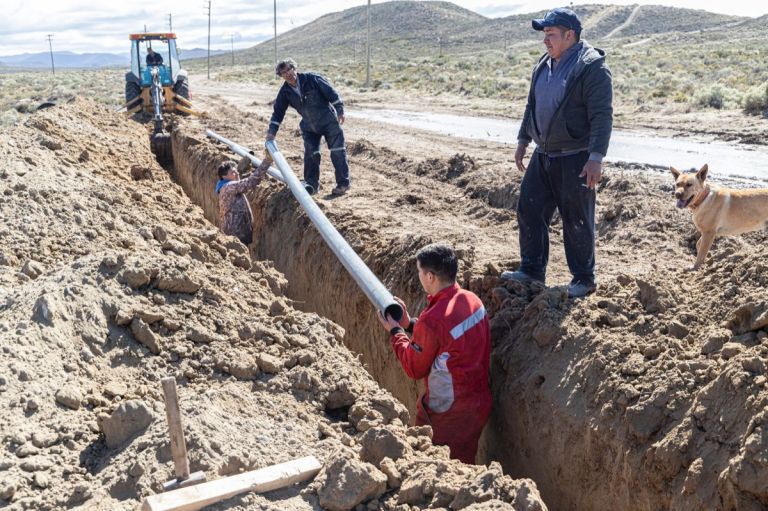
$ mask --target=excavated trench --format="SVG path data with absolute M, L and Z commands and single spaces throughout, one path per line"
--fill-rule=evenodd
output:
M 571 304 L 558 289 L 536 293 L 526 289 L 508 288 L 499 293 L 496 279 L 485 275 L 466 276 L 462 284 L 480 294 L 493 315 L 503 302 L 508 306 L 492 320 L 493 352 L 491 381 L 495 405 L 478 461 L 498 460 L 510 476 L 533 478 L 550 509 L 691 509 L 706 508 L 737 509 L 739 502 L 754 502 L 739 487 L 706 467 L 692 476 L 690 466 L 702 467 L 689 459 L 699 448 L 703 460 L 726 468 L 733 453 L 689 426 L 685 395 L 674 401 L 674 389 L 649 390 L 650 400 L 619 413 L 629 398 L 607 394 L 603 384 L 612 371 L 618 374 L 622 355 L 604 348 L 591 330 L 588 310 L 571 315 Z M 329 249 L 285 187 L 261 187 L 249 197 L 255 218 L 253 257 L 271 262 L 289 279 L 287 294 L 296 307 L 329 318 L 346 329 L 345 344 L 359 357 L 375 380 L 413 411 L 419 390 L 414 382 L 405 377 L 375 317 L 371 305 Z M 413 255 L 431 239 L 411 235 L 388 240 L 362 218 L 326 207 L 320 202 L 320 207 L 375 274 L 383 278 L 384 285 L 418 310 L 424 299 L 414 267 Z M 217 223 L 218 203 L 213 191 L 217 178 L 211 170 L 232 154 L 177 126 L 172 130 L 173 166 L 168 169 L 174 179 L 213 224 Z M 750 405 L 746 394 L 738 395 L 744 408 Z M 663 441 L 652 441 L 659 431 L 664 431 Z M 594 350 L 604 350 L 606 354 L 595 356 Z
M 254 216 L 254 241 L 251 248 L 253 258 L 272 262 L 288 279 L 287 294 L 296 308 L 317 313 L 334 321 L 345 329 L 344 344 L 357 354 L 373 378 L 413 412 L 422 386 L 405 376 L 375 316 L 370 303 L 323 240 L 286 187 L 280 186 L 276 188 L 260 187 L 249 196 Z M 339 214 L 326 208 L 321 201 L 320 206 L 333 224 L 388 289 L 418 310 L 424 306 L 424 297 L 415 268 L 415 252 L 433 240 L 423 236 L 406 237 L 394 243 L 383 239 L 377 231 L 367 227 L 364 219 Z M 215 226 L 218 221 L 218 201 L 213 191 L 218 177 L 211 170 L 233 154 L 198 135 L 185 132 L 183 128 L 174 127 L 172 131 L 173 164 L 166 169 L 191 200 L 202 208 L 206 218 Z M 512 437 L 509 433 L 510 424 L 500 416 L 490 422 L 495 426 L 486 430 L 479 446 L 478 463 L 501 460 L 507 473 L 520 477 L 533 477 L 531 460 L 518 464 L 520 449 L 537 452 L 524 446 L 527 441 L 537 443 L 535 438 Z M 495 279 L 480 276 L 461 283 L 479 294 L 488 302 Z M 543 474 L 548 472 L 545 459 L 532 464 Z M 505 380 L 505 371 L 500 367 L 500 382 Z M 559 499 L 563 488 L 550 494 Z M 505 416 L 504 409 L 496 411 L 496 415 Z M 330 414 L 345 412 L 326 410 Z M 571 497 L 564 495 L 564 503 Z
M 252 209 L 254 213 L 254 242 L 251 246 L 252 256 L 258 260 L 272 261 L 277 269 L 289 279 L 287 294 L 297 309 L 314 312 L 335 322 L 345 329 L 345 345 L 360 357 L 365 366 L 378 382 L 413 411 L 419 390 L 416 383 L 405 378 L 375 316 L 370 303 L 322 239 L 287 188 L 281 186 L 277 189 L 261 187 L 250 195 Z M 413 283 L 419 281 L 408 259 L 426 241 L 422 238 L 412 238 L 395 247 L 376 238 L 373 231 L 362 233 L 351 228 L 359 224 L 359 219 L 335 217 L 332 211 L 324 210 L 325 214 L 376 275 L 391 277 L 383 283 L 410 304 L 424 299 Z M 184 190 L 191 200 L 202 208 L 207 219 L 215 226 L 218 222 L 218 200 L 213 192 L 217 179 L 212 171 L 226 157 L 233 156 L 184 133 L 178 129 L 173 129 L 173 163 L 168 169 L 173 178 Z
M 413 411 L 421 386 L 405 376 L 374 314 L 371 304 L 327 246 L 286 187 L 261 187 L 249 196 L 254 216 L 254 242 L 251 246 L 252 257 L 271 262 L 288 280 L 287 294 L 296 308 L 317 313 L 334 321 L 345 329 L 344 344 L 357 355 L 377 382 Z M 587 426 L 566 416 L 556 417 L 544 396 L 537 410 L 535 400 L 506 395 L 505 386 L 510 373 L 505 365 L 495 362 L 490 382 L 496 395 L 495 409 L 480 444 L 477 462 L 500 461 L 506 472 L 514 477 L 527 477 L 535 480 L 546 503 L 553 509 L 589 509 L 602 499 L 595 495 L 584 495 L 577 487 L 562 484 L 562 473 L 559 468 L 554 472 L 549 468 L 562 466 L 564 455 L 582 447 L 588 451 L 594 444 L 594 437 L 584 441 L 579 438 Z M 413 257 L 420 247 L 434 241 L 424 236 L 405 239 L 394 245 L 366 226 L 364 219 L 338 214 L 318 203 L 328 218 L 371 269 L 393 293 L 419 309 L 424 306 L 424 295 L 419 285 Z M 224 159 L 235 157 L 232 153 L 175 126 L 172 132 L 173 165 L 166 168 L 192 201 L 203 209 L 205 217 L 215 226 L 218 221 L 218 201 L 213 191 L 217 180 L 214 170 Z M 487 304 L 491 299 L 492 280 L 480 276 L 461 283 L 482 296 Z M 570 432 L 558 449 L 545 448 L 541 438 L 556 438 L 558 421 Z

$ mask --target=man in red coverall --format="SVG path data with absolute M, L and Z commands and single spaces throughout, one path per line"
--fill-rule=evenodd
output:
M 417 319 L 410 317 L 402 300 L 395 298 L 405 311 L 399 323 L 379 312 L 378 319 L 390 333 L 392 347 L 407 375 L 414 379 L 425 378 L 426 390 L 417 403 L 416 425 L 431 425 L 433 430 L 433 444 L 449 446 L 451 457 L 471 464 L 475 462 L 478 440 L 490 413 L 492 401 L 488 379 L 490 352 L 490 331 L 486 312 L 480 299 L 471 292 L 461 289 L 456 282 L 457 260 L 453 250 L 447 246 L 434 244 L 423 248 L 417 255 L 417 266 L 420 283 L 428 296 L 427 306 Z M 410 340 L 406 332 L 413 332 Z

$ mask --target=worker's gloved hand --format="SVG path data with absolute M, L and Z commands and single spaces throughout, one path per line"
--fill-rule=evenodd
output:
M 273 161 L 271 156 L 267 150 L 264 151 L 263 159 L 257 170 L 257 172 L 261 173 L 265 173 L 268 169 L 272 163 Z
M 243 175 L 251 166 L 251 160 L 247 156 L 243 156 L 237 165 L 237 170 L 240 175 Z
M 399 324 L 402 328 L 407 329 L 410 325 L 411 318 L 409 314 L 405 302 L 401 298 L 394 296 L 394 300 L 400 305 L 403 312 L 403 314 Z

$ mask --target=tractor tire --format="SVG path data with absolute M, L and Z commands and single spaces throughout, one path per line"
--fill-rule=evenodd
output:
M 141 86 L 137 83 L 133 81 L 126 81 L 125 89 L 125 93 L 126 105 L 131 107 L 136 105 L 136 100 L 141 101 Z
M 176 83 L 173 89 L 175 93 L 183 97 L 188 100 L 190 99 L 190 90 L 189 85 L 185 79 L 184 81 L 180 81 Z

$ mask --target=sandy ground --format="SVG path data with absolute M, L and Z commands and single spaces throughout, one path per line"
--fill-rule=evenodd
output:
M 558 222 L 551 228 L 552 253 L 547 288 L 498 287 L 497 272 L 517 266 L 518 249 L 514 209 L 518 195 L 520 174 L 512 170 L 512 148 L 455 139 L 356 119 L 345 125 L 353 177 L 352 193 L 338 200 L 320 193 L 318 202 L 394 291 L 417 308 L 423 302 L 409 265 L 420 244 L 447 239 L 461 250 L 464 284 L 476 290 L 494 308 L 494 367 L 491 377 L 496 403 L 485 445 L 485 459 L 497 459 L 511 475 L 533 477 L 552 509 L 761 509 L 768 505 L 766 449 L 766 365 L 768 357 L 765 248 L 766 232 L 718 240 L 704 270 L 689 272 L 697 236 L 688 212 L 674 208 L 671 176 L 642 168 L 609 165 L 598 195 L 597 226 L 598 293 L 584 300 L 566 300 L 563 284 L 569 280 Z M 298 214 L 285 219 L 289 207 L 278 191 L 265 191 L 252 201 L 263 217 L 256 252 L 270 258 L 291 280 L 308 281 L 319 270 L 318 281 L 339 289 L 330 305 L 307 285 L 288 284 L 289 295 L 348 329 L 375 337 L 378 325 L 349 312 L 365 313 L 358 300 L 345 298 L 348 288 L 316 257 L 305 257 L 303 248 L 317 249 Z M 205 124 L 242 144 L 259 148 L 271 110 L 268 104 L 275 90 L 260 88 L 217 88 L 214 94 L 199 99 L 212 114 Z M 411 408 L 415 389 L 403 383 L 387 354 L 363 345 L 353 346 L 377 380 Z M 295 115 L 289 115 L 277 140 L 296 171 L 300 172 L 302 148 Z M 276 249 L 275 227 L 300 250 L 289 253 Z M 322 183 L 330 188 L 333 176 L 325 159 Z M 745 131 L 754 119 L 740 119 Z
M 690 273 L 696 234 L 688 212 L 674 209 L 671 177 L 640 168 L 609 166 L 598 196 L 598 293 L 582 300 L 567 300 L 562 284 L 568 281 L 559 222 L 553 224 L 549 288 L 498 284 L 499 271 L 518 266 L 516 215 L 520 173 L 512 170 L 512 150 L 356 120 L 345 125 L 353 182 L 349 195 L 331 199 L 332 171 L 324 151 L 318 204 L 384 283 L 416 312 L 425 302 L 412 264 L 416 251 L 429 241 L 446 240 L 459 249 L 461 283 L 479 293 L 492 313 L 494 411 L 479 461 L 502 463 L 473 467 L 446 462 L 444 449 L 430 447 L 426 431 L 406 427 L 418 388 L 404 378 L 367 301 L 347 277 L 283 186 L 267 180 L 250 198 L 257 220 L 251 250 L 215 232 L 214 167 L 229 155 L 202 135 L 206 126 L 254 150 L 261 146 L 275 88 L 198 84 L 192 96 L 205 118 L 176 120 L 173 132 L 175 167 L 167 173 L 151 160 L 145 128 L 84 101 L 44 111 L 3 136 L 0 148 L 3 227 L 0 248 L 0 404 L 9 412 L 1 417 L 0 500 L 14 509 L 134 508 L 141 497 L 156 492 L 172 471 L 162 415 L 159 378 L 170 373 L 179 380 L 194 470 L 205 470 L 211 478 L 315 453 L 329 467 L 313 483 L 280 493 L 238 498 L 219 509 L 366 509 L 545 509 L 537 491 L 550 509 L 764 509 L 768 504 L 768 390 L 768 312 L 765 232 L 718 240 L 704 269 Z M 297 116 L 289 113 L 278 138 L 282 152 L 300 173 L 302 152 Z M 397 107 L 418 101 L 401 97 Z
M 192 471 L 203 470 L 210 480 L 314 454 L 325 466 L 312 482 L 268 494 L 237 497 L 211 509 L 410 509 L 414 506 L 468 508 L 481 503 L 489 509 L 545 510 L 534 483 L 502 475 L 500 466 L 467 466 L 447 460 L 447 449 L 431 445 L 429 428 L 409 428 L 409 411 L 378 385 L 342 342 L 346 334 L 340 326 L 314 313 L 299 312 L 285 295 L 287 281 L 269 261 L 254 260 L 245 245 L 220 234 L 152 158 L 145 126 L 82 100 L 34 114 L 24 124 L 3 132 L 0 145 L 0 213 L 5 220 L 0 231 L 0 435 L 0 505 L 9 509 L 136 509 L 142 498 L 162 490 L 173 471 L 159 380 L 166 375 L 177 378 Z M 208 153 L 222 161 L 226 156 L 217 151 Z

